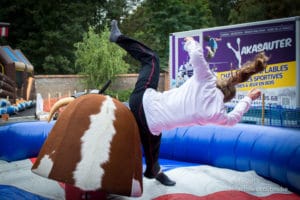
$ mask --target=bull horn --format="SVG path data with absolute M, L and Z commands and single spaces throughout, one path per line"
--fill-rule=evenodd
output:
M 59 100 L 51 107 L 50 112 L 48 117 L 48 121 L 49 123 L 52 118 L 54 114 L 60 107 L 65 106 L 67 105 L 75 99 L 74 97 L 67 97 Z

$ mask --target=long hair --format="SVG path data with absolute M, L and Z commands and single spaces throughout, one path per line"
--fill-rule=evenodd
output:
M 234 72 L 232 72 L 230 77 L 227 79 L 217 79 L 216 83 L 218 88 L 221 90 L 224 95 L 224 102 L 227 102 L 234 98 L 236 94 L 236 90 L 235 85 L 247 81 L 251 76 L 255 74 L 263 71 L 267 65 L 267 62 L 269 59 L 265 54 L 264 52 L 257 54 L 253 60 L 249 61 L 242 65 L 242 67 Z

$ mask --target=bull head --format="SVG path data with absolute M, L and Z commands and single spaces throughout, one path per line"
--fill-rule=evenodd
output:
M 140 196 L 142 193 L 142 157 L 138 127 L 134 117 L 130 110 L 122 103 L 117 100 L 110 97 L 98 94 L 86 94 L 75 99 L 71 97 L 60 101 L 61 105 L 69 104 L 60 115 L 52 129 L 39 154 L 37 159 L 32 168 L 33 172 L 42 176 L 72 185 L 86 191 L 102 190 L 108 193 L 130 196 Z M 49 117 L 52 117 L 54 111 L 58 109 L 59 105 L 54 105 Z

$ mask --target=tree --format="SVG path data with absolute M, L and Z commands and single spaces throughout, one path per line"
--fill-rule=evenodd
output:
M 257 0 L 238 0 L 232 5 L 234 5 L 230 12 L 229 19 L 230 23 L 233 24 L 264 20 L 280 18 L 296 16 L 300 16 L 300 1 L 286 0 L 285 1 L 279 0 L 267 0 L 263 1 Z
M 168 68 L 169 38 L 170 33 L 181 31 L 185 31 L 207 27 L 211 25 L 213 21 L 209 5 L 207 0 L 167 0 L 163 1 L 157 0 L 144 0 L 142 3 L 133 14 L 127 15 L 120 27 L 125 33 L 142 41 L 156 51 L 159 55 L 161 59 L 161 64 L 162 68 Z
M 214 24 L 211 25 L 215 26 L 219 26 L 228 25 L 229 23 L 228 19 L 229 15 L 231 9 L 234 4 L 234 1 L 230 0 L 210 0 L 209 3 L 209 7 L 212 13 L 213 18 L 214 20 Z
M 89 25 L 93 26 L 98 33 L 102 32 L 108 21 L 116 16 L 123 16 L 128 10 L 128 6 L 133 6 L 127 4 L 128 0 L 112 0 L 108 1 L 104 0 L 84 0 L 80 1 L 76 0 L 60 0 L 55 2 L 46 0 L 1 0 L 0 13 L 0 19 L 4 22 L 10 23 L 10 32 L 9 37 L 5 39 L 6 44 L 12 46 L 12 48 L 17 48 L 21 49 L 35 67 L 35 73 L 42 74 L 64 74 L 77 73 L 75 66 L 74 68 L 75 58 L 75 50 L 74 43 L 81 41 L 84 33 L 88 31 Z M 128 2 L 137 2 L 132 0 Z
M 123 60 L 123 56 L 127 54 L 124 50 L 108 40 L 110 32 L 106 27 L 101 34 L 96 34 L 93 28 L 89 28 L 89 30 L 84 36 L 83 41 L 75 44 L 76 50 L 75 54 L 76 56 L 76 66 L 77 70 L 81 72 L 81 74 L 86 75 L 85 83 L 87 88 L 100 88 L 105 82 L 109 80 L 113 80 L 117 74 L 126 73 L 128 69 L 129 65 Z

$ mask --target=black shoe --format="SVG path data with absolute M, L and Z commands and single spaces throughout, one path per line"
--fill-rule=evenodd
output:
M 109 39 L 111 42 L 116 42 L 119 36 L 122 35 L 122 34 L 119 29 L 118 26 L 118 22 L 116 20 L 112 20 L 111 23 L 111 31 Z
M 144 173 L 144 176 L 149 179 L 151 179 L 155 178 L 155 175 Z
M 155 178 L 155 179 L 161 183 L 162 184 L 166 186 L 173 186 L 177 183 L 174 181 L 173 181 L 170 179 L 169 178 L 167 175 L 162 172 L 161 172 L 157 174 Z

